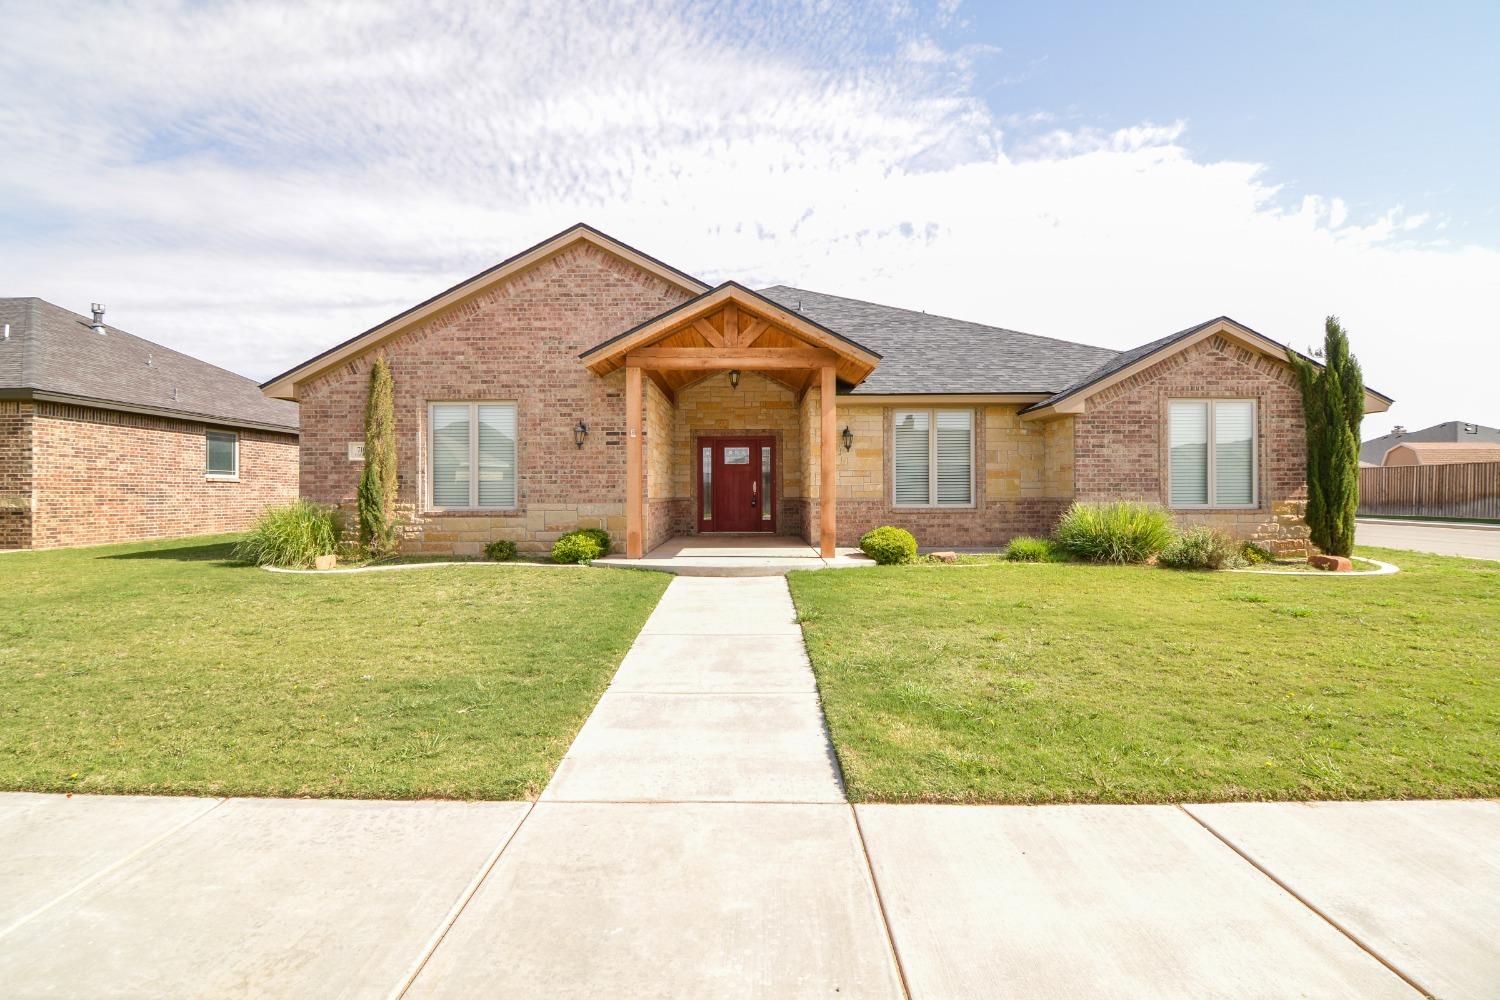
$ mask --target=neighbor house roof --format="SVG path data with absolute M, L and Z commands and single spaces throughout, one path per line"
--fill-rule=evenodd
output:
M 1054 392 L 1118 355 L 1116 351 L 920 312 L 781 285 L 761 289 L 759 294 L 881 355 L 879 365 L 868 378 L 848 391 L 852 395 L 1005 394 L 1044 396 Z
M 264 396 L 254 381 L 106 324 L 102 336 L 91 328 L 91 319 L 37 298 L 0 298 L 0 324 L 10 324 L 9 339 L 0 339 L 0 398 L 46 400 L 137 412 L 224 425 L 297 432 L 298 406 Z
M 1401 464 L 1431 465 L 1490 462 L 1500 462 L 1500 443 L 1490 442 L 1430 442 L 1408 441 L 1393 446 L 1386 452 L 1385 461 L 1389 465 L 1391 455 L 1400 450 L 1408 451 L 1415 462 Z
M 1395 445 L 1412 442 L 1448 442 L 1471 443 L 1481 442 L 1500 443 L 1500 429 L 1479 424 L 1461 421 L 1448 421 L 1413 431 L 1398 427 L 1390 433 L 1365 441 L 1361 444 L 1360 459 L 1373 465 L 1381 464 L 1386 453 Z

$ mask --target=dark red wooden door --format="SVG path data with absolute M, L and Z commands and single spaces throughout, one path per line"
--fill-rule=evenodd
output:
M 699 438 L 697 459 L 699 479 L 699 530 L 711 532 L 771 532 L 775 530 L 776 462 L 774 438 L 756 437 Z

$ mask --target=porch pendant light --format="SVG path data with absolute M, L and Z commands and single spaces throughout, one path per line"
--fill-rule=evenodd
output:
M 728 379 L 732 389 L 737 389 L 740 379 L 740 371 L 737 369 L 733 369 L 728 372 Z

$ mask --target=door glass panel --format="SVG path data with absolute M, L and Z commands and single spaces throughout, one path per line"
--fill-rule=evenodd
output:
M 761 446 L 761 520 L 766 521 L 772 520 L 772 500 L 773 496 L 772 481 L 772 449 L 768 446 Z
M 750 461 L 750 447 L 725 447 L 723 451 L 725 465 L 748 465 Z
M 712 471 L 713 465 L 712 456 L 713 452 L 711 447 L 704 447 L 701 449 L 702 455 L 702 479 L 701 492 L 703 521 L 712 520 L 713 514 L 713 488 Z

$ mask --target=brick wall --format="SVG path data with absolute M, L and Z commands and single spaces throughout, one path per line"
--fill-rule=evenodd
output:
M 1305 554 L 1307 550 L 1304 418 L 1294 373 L 1285 364 L 1216 336 L 1189 348 L 1088 399 L 1087 411 L 1076 418 L 1076 493 L 1080 500 L 1131 499 L 1167 505 L 1168 440 L 1165 433 L 1168 401 L 1173 398 L 1252 398 L 1257 401 L 1259 482 L 1259 506 L 1252 510 L 1181 511 L 1176 515 L 1180 524 L 1205 523 L 1221 528 L 1237 537 L 1254 540 L 1282 555 Z
M 39 548 L 182 536 L 245 529 L 266 506 L 293 500 L 297 494 L 297 436 L 239 429 L 239 480 L 218 482 L 205 477 L 205 424 L 43 402 L 36 405 L 33 421 L 33 486 L 31 546 Z
M 33 403 L 0 400 L 0 549 L 29 548 L 31 541 Z
M 369 364 L 376 349 L 384 349 L 393 373 L 401 514 L 405 520 L 404 551 L 477 554 L 487 540 L 509 537 L 524 551 L 545 551 L 560 533 L 577 526 L 606 526 L 622 548 L 624 539 L 625 416 L 623 371 L 599 379 L 578 362 L 579 353 L 685 300 L 689 293 L 590 245 L 578 243 L 298 388 L 302 403 L 302 489 L 305 496 L 323 503 L 352 506 L 361 464 L 348 460 L 347 443 L 361 440 Z M 487 400 L 516 402 L 518 410 L 518 502 L 516 511 L 431 512 L 422 471 L 428 402 Z M 574 445 L 573 426 L 581 418 L 591 431 L 582 449 Z

